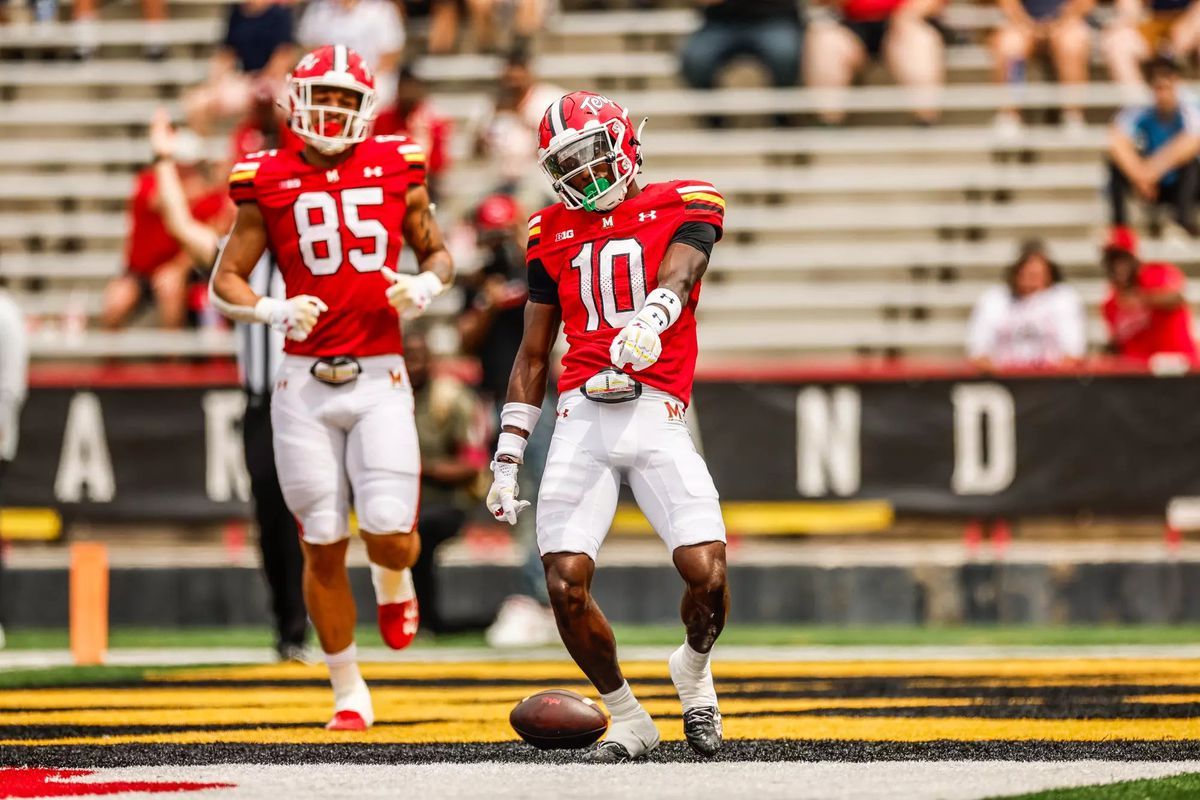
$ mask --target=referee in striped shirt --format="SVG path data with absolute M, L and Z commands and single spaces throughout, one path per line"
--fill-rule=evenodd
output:
M 270 590 L 276 627 L 276 650 L 282 660 L 307 661 L 305 643 L 309 625 L 302 592 L 303 559 L 296 522 L 286 506 L 278 481 L 273 451 L 270 400 L 273 376 L 283 356 L 283 336 L 267 326 L 238 324 L 236 332 L 239 373 L 248 398 L 243 424 L 245 458 L 250 477 L 264 570 Z M 168 116 L 160 111 L 150 126 L 151 143 L 155 153 L 155 174 L 165 227 L 198 264 L 214 265 L 222 243 L 216 232 L 192 217 L 172 157 L 175 141 Z M 260 296 L 286 298 L 284 281 L 272 254 L 268 250 L 256 266 L 248 281 Z

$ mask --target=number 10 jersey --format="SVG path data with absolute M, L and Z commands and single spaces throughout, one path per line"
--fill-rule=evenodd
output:
M 694 222 L 711 224 L 721 238 L 725 201 L 711 184 L 690 179 L 645 185 L 639 193 L 607 213 L 568 209 L 560 203 L 542 210 L 530 218 L 527 257 L 531 272 L 530 299 L 534 302 L 551 300 L 538 290 L 536 273 L 541 271 L 554 282 L 568 346 L 559 383 L 560 394 L 575 389 L 603 367 L 611 366 L 609 348 L 615 336 L 641 309 L 648 293 L 658 286 L 658 269 L 679 227 Z M 701 288 L 698 281 L 687 299 L 680 319 L 662 334 L 662 354 L 657 362 L 644 370 L 632 373 L 637 380 L 689 403 L 698 351 L 695 312 Z
M 269 247 L 285 281 L 288 296 L 311 295 L 320 298 L 328 307 L 305 342 L 286 341 L 285 351 L 294 355 L 325 357 L 343 355 L 361 357 L 403 353 L 399 317 L 386 298 L 387 281 L 379 271 L 385 266 L 395 269 L 399 263 L 408 188 L 425 183 L 425 156 L 420 146 L 403 136 L 378 136 L 357 144 L 348 158 L 331 169 L 308 165 L 298 149 L 271 150 L 245 156 L 234 166 L 230 178 L 230 193 L 235 203 L 256 202 L 263 216 Z

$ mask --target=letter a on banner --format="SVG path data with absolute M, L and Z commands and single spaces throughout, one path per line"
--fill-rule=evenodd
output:
M 1004 386 L 993 383 L 956 384 L 951 393 L 954 410 L 954 443 L 955 463 L 952 478 L 952 489 L 958 495 L 982 495 L 999 493 L 1011 485 L 1015 477 L 1016 454 L 1015 406 L 1012 394 Z
M 227 502 L 233 499 L 249 500 L 250 480 L 245 461 L 243 442 L 237 424 L 243 418 L 246 405 L 246 395 L 237 389 L 207 392 L 203 399 L 206 424 L 206 490 L 210 500 L 217 502 Z
M 110 502 L 115 496 L 115 479 L 105 431 L 102 409 L 97 395 L 91 392 L 79 392 L 72 398 L 68 411 L 55 487 L 55 497 L 61 502 L 82 502 L 85 498 L 95 502 Z
M 859 392 L 851 387 L 838 387 L 828 391 L 816 386 L 802 389 L 797 397 L 797 488 L 802 497 L 821 497 L 832 493 L 842 497 L 856 494 L 861 484 L 860 434 L 861 404 Z

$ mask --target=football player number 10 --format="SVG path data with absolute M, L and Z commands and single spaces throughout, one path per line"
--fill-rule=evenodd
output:
M 587 331 L 599 330 L 601 318 L 607 326 L 615 328 L 622 327 L 629 322 L 644 303 L 647 295 L 643 251 L 642 245 L 636 238 L 610 239 L 598 247 L 592 242 L 585 243 L 570 262 L 571 269 L 579 270 L 580 297 L 587 314 Z M 619 268 L 627 272 L 628 297 L 618 296 L 615 276 Z
M 383 189 L 377 186 L 346 189 L 340 192 L 341 212 L 339 216 L 338 200 L 329 192 L 306 192 L 299 195 L 294 204 L 294 212 L 303 262 L 314 275 L 325 276 L 335 274 L 341 266 L 344 256 L 356 271 L 364 273 L 378 271 L 384 266 L 387 253 L 388 233 L 382 222 L 374 219 L 360 219 L 359 209 L 365 206 L 381 206 L 383 202 Z M 344 255 L 339 218 L 354 237 L 361 240 L 374 240 L 374 249 L 351 248 Z M 319 212 L 319 222 L 313 222 L 314 211 Z

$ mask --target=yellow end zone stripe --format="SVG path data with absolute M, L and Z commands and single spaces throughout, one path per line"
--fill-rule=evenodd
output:
M 748 535 L 784 535 L 795 534 L 838 535 L 854 533 L 875 533 L 890 530 L 894 520 L 894 510 L 889 502 L 881 500 L 838 502 L 722 502 L 722 512 L 727 530 L 732 533 Z M 649 534 L 655 532 L 639 509 L 633 504 L 622 504 L 618 509 L 613 522 L 613 532 L 631 534 Z
M 51 508 L 0 508 L 0 540 L 52 541 L 58 539 L 62 533 L 62 519 L 59 513 Z

